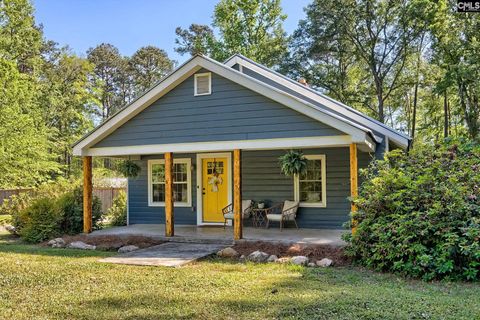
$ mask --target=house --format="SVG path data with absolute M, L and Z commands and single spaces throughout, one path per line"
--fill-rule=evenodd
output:
M 233 202 L 236 221 L 240 221 L 240 199 L 265 200 L 274 202 L 292 199 L 300 202 L 297 221 L 301 228 L 341 228 L 343 223 L 349 219 L 350 205 L 348 197 L 357 193 L 358 168 L 366 167 L 373 157 L 382 157 L 384 152 L 392 148 L 408 149 L 409 137 L 339 102 L 240 55 L 234 55 L 223 64 L 204 56 L 196 55 L 179 67 L 148 91 L 93 130 L 74 145 L 73 154 L 84 157 L 84 195 L 85 231 L 90 232 L 89 218 L 91 203 L 91 159 L 96 156 L 122 157 L 135 161 L 141 168 L 140 175 L 128 181 L 128 224 L 166 224 L 166 235 L 173 235 L 174 224 L 206 225 L 224 223 L 221 208 Z M 278 158 L 290 149 L 301 149 L 308 159 L 312 172 L 308 181 L 297 177 L 287 177 L 281 173 Z M 234 223 L 234 234 L 237 239 L 242 237 L 242 223 Z

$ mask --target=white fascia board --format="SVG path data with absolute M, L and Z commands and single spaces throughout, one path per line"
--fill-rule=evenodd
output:
M 348 146 L 353 142 L 351 136 L 347 135 L 339 136 L 322 136 L 312 137 L 290 138 L 265 139 L 247 140 L 220 141 L 185 143 L 161 144 L 132 146 L 89 148 L 81 155 L 88 156 L 112 156 L 135 155 L 162 154 L 166 152 L 184 153 L 203 152 L 214 152 L 231 150 L 235 149 L 248 150 L 268 150 L 279 149 L 302 148 L 342 147 Z M 376 149 L 370 149 L 365 141 L 363 145 L 367 147 L 368 152 L 372 152 Z
M 361 122 L 368 121 L 368 126 L 377 131 L 387 136 L 401 146 L 405 148 L 408 146 L 408 137 L 394 131 L 388 129 L 374 120 L 362 115 L 357 111 L 329 97 L 327 97 L 317 92 L 312 92 L 312 89 L 302 87 L 291 82 L 294 81 L 272 70 L 267 70 L 250 61 L 249 60 L 238 55 L 235 55 L 226 61 L 224 64 L 231 68 L 233 65 L 238 64 L 245 67 L 282 85 L 288 88 L 296 91 L 308 98 L 317 101 L 322 104 L 331 109 L 341 113 L 357 121 Z

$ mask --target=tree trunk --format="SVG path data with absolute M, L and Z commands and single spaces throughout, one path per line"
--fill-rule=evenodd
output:
M 419 46 L 418 49 L 417 56 L 416 75 L 414 91 L 414 95 L 412 120 L 411 133 L 412 143 L 411 145 L 413 146 L 415 134 L 416 126 L 417 105 L 418 97 L 418 92 L 419 82 L 420 80 L 419 73 L 421 61 L 421 57 L 423 44 L 425 33 L 422 33 Z
M 444 136 L 446 139 L 449 135 L 449 119 L 448 104 L 448 100 L 447 91 L 445 91 L 444 94 Z
M 412 140 L 411 145 L 413 146 L 415 136 L 416 124 L 417 107 L 418 95 L 418 90 L 419 82 L 418 77 L 417 75 L 417 80 L 415 84 L 414 92 L 413 107 L 412 115 L 411 136 Z

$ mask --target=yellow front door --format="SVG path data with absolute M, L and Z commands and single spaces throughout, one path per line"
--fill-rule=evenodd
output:
M 224 222 L 222 211 L 222 208 L 228 205 L 228 163 L 227 158 L 204 158 L 202 161 L 202 173 L 203 215 L 203 222 Z

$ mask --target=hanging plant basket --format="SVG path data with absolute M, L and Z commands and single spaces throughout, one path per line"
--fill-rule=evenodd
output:
M 307 167 L 307 160 L 302 151 L 298 150 L 290 150 L 284 155 L 279 158 L 282 173 L 288 176 L 301 175 L 306 173 Z
M 120 164 L 118 169 L 125 177 L 129 178 L 133 178 L 137 177 L 141 169 L 139 165 L 137 165 L 134 161 L 130 160 L 126 160 L 121 163 Z

